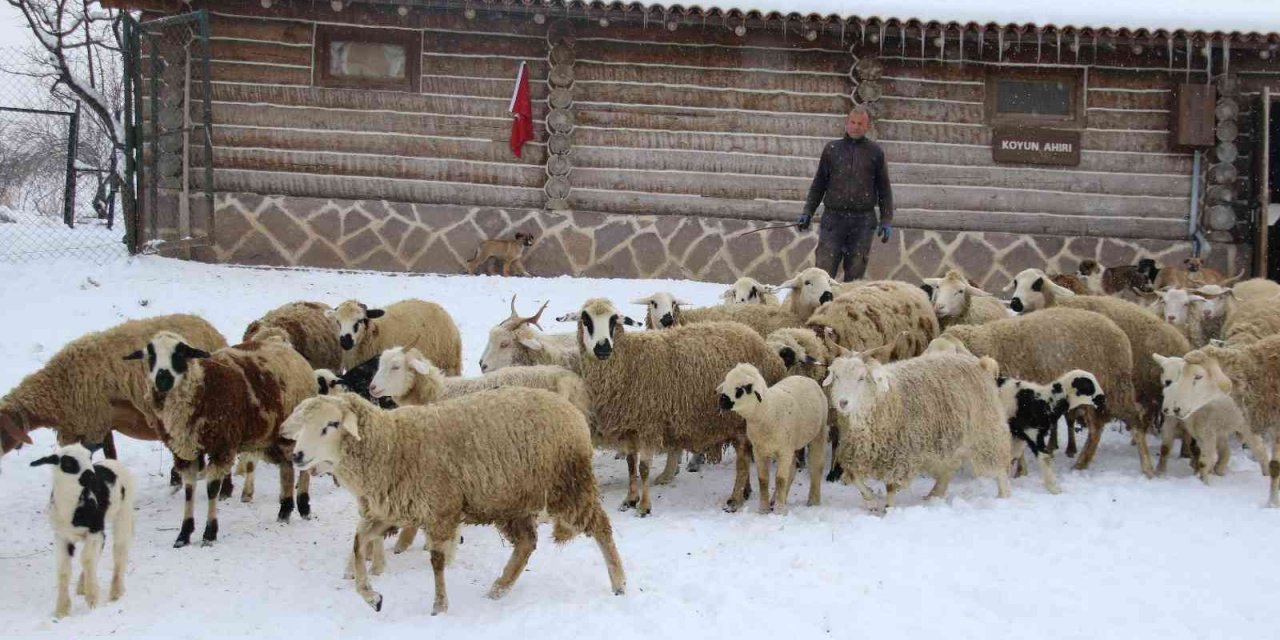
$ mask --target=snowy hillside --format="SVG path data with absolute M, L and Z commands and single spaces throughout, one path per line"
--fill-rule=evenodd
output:
M 1275 543 L 1280 511 L 1263 509 L 1268 484 L 1238 445 L 1229 474 L 1207 487 L 1192 477 L 1185 461 L 1174 461 L 1169 478 L 1144 480 L 1128 436 L 1109 429 L 1091 471 L 1071 472 L 1066 458 L 1056 460 L 1064 494 L 1047 495 L 1036 474 L 1014 480 L 1011 500 L 996 500 L 994 483 L 960 475 L 945 502 L 922 503 L 930 481 L 921 480 L 899 495 L 899 506 L 884 519 L 868 514 L 853 487 L 824 485 L 823 507 L 806 508 L 807 474 L 796 479 L 790 515 L 726 514 L 719 509 L 731 485 L 732 461 L 679 475 L 672 486 L 655 488 L 653 517 L 642 519 L 614 510 L 626 491 L 625 464 L 599 452 L 595 465 L 628 576 L 628 594 L 613 597 L 597 547 L 584 537 L 557 548 L 545 526 L 527 571 L 504 601 L 483 597 L 510 553 L 492 527 L 466 527 L 457 564 L 448 571 L 450 611 L 431 618 L 432 578 L 420 538 L 413 552 L 390 557 L 387 572 L 372 583 L 386 597 L 381 614 L 370 609 L 341 576 L 356 517 L 352 497 L 325 477 L 313 484 L 313 520 L 276 524 L 276 470 L 262 467 L 255 503 L 225 502 L 220 506 L 221 534 L 215 547 L 170 548 L 181 518 L 181 497 L 167 488 L 169 456 L 160 444 L 119 439 L 122 458 L 138 476 L 137 534 L 124 598 L 91 611 L 76 597 L 71 617 L 53 622 L 54 568 L 51 533 L 44 511 L 52 475 L 27 463 L 52 450 L 52 433 L 36 432 L 36 445 L 4 457 L 0 479 L 0 631 L 11 638 L 230 638 L 234 637 L 361 638 L 973 638 L 1266 638 L 1275 636 L 1274 601 L 1280 590 L 1280 550 Z M 356 296 L 374 305 L 414 295 L 438 301 L 453 314 L 463 332 L 466 373 L 475 375 L 489 326 L 505 316 L 512 291 L 526 314 L 550 297 L 549 317 L 573 310 L 587 297 L 604 295 L 624 307 L 633 298 L 664 288 L 695 302 L 712 303 L 722 286 L 688 282 L 423 277 L 241 269 L 148 258 L 102 267 L 72 263 L 0 266 L 0 393 L 9 389 L 70 339 L 128 318 L 182 311 L 202 314 L 235 342 L 248 322 L 282 302 L 309 298 L 333 303 Z M 203 496 L 197 504 L 197 525 L 203 527 Z M 110 576 L 105 554 L 100 579 Z

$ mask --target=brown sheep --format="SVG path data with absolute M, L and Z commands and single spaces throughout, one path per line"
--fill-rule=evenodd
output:
M 260 333 L 270 328 L 277 328 L 283 331 L 294 348 L 308 360 L 314 369 L 340 370 L 342 363 L 342 350 L 328 314 L 332 310 L 329 306 L 318 302 L 300 301 L 285 304 L 272 310 L 249 324 L 243 335 L 242 341 L 254 340 Z

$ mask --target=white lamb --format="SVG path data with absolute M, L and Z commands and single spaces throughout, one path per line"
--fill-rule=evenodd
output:
M 790 486 L 795 474 L 794 456 L 796 451 L 808 446 L 810 484 L 807 506 L 820 505 L 827 415 L 825 394 L 815 380 L 801 376 L 789 376 L 770 387 L 757 368 L 750 364 L 743 363 L 730 370 L 718 388 L 720 409 L 733 411 L 745 419 L 747 436 L 753 448 L 760 486 L 759 511 L 764 514 L 772 510 L 785 515 Z M 770 458 L 776 461 L 775 492 L 770 500 L 768 466 Z
M 128 554 L 133 535 L 133 505 L 135 493 L 133 476 L 121 462 L 109 459 L 92 464 L 89 450 L 78 443 L 58 449 L 54 454 L 32 461 L 31 466 L 56 465 L 50 502 L 49 517 L 55 533 L 55 551 L 58 561 L 58 580 L 55 611 L 56 618 L 69 615 L 71 603 L 69 589 L 72 559 L 76 544 L 83 543 L 82 570 L 76 593 L 84 596 L 90 609 L 98 605 L 97 563 L 103 549 L 107 527 L 112 528 L 114 569 L 109 595 L 109 601 L 117 601 L 124 593 L 124 572 L 128 563 Z
M 1167 458 L 1176 430 L 1167 427 L 1177 424 L 1199 445 L 1199 458 L 1193 462 L 1196 474 L 1207 485 L 1210 473 L 1221 476 L 1225 474 L 1229 466 L 1230 456 L 1229 436 L 1236 433 L 1253 451 L 1264 451 L 1260 437 L 1251 430 L 1240 408 L 1233 399 L 1225 395 L 1214 398 L 1180 420 L 1176 419 L 1172 410 L 1173 397 L 1171 391 L 1177 387 L 1186 360 L 1180 357 L 1166 357 L 1153 353 L 1153 358 L 1161 368 L 1165 394 L 1162 409 L 1166 418 L 1166 429 L 1162 436 L 1161 454 L 1157 468 L 1157 474 L 1163 474 L 1166 469 Z M 1268 472 L 1264 461 L 1261 465 L 1263 474 Z

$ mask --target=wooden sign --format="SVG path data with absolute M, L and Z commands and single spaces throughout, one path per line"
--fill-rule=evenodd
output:
M 1079 130 L 1067 130 L 1032 127 L 993 128 L 992 135 L 993 160 L 998 163 L 1054 165 L 1059 166 L 1078 166 L 1081 158 L 1080 146 L 1081 134 Z

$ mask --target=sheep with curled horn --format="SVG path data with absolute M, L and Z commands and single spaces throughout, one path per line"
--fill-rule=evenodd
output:
M 516 309 L 516 295 L 512 295 L 510 303 L 510 316 L 490 329 L 488 342 L 480 360 L 481 373 L 488 373 L 512 366 L 556 365 L 577 373 L 581 372 L 581 360 L 573 333 L 542 334 L 541 319 L 550 302 L 545 302 L 533 316 L 521 316 Z

